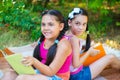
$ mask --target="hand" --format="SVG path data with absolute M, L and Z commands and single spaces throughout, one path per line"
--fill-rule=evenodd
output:
M 94 49 L 94 47 L 90 47 L 88 51 L 90 55 L 90 56 L 94 56 L 98 54 L 99 54 L 100 50 Z
M 21 62 L 26 66 L 30 66 L 34 64 L 34 57 L 30 56 L 26 56 L 28 57 L 23 57 L 22 61 Z
M 30 45 L 34 48 L 37 46 L 38 42 L 34 42 Z

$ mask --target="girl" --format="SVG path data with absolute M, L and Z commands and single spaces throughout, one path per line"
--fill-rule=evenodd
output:
M 83 66 L 84 61 L 90 56 L 98 55 L 99 51 L 100 50 L 94 49 L 95 48 L 90 46 L 90 38 L 88 30 L 88 15 L 86 11 L 84 9 L 80 8 L 75 8 L 69 13 L 68 20 L 68 24 L 70 28 L 66 33 L 66 34 L 69 38 L 72 45 L 73 53 L 72 66 L 71 64 L 70 71 L 71 71 L 70 80 L 91 80 L 95 78 L 107 65 L 111 65 L 116 68 L 119 68 L 120 66 L 120 62 L 114 55 L 110 54 L 111 55 L 106 55 L 94 62 L 88 66 Z M 86 41 L 85 39 L 81 39 L 81 36 L 84 36 L 82 35 L 86 36 Z M 82 55 L 79 53 L 83 53 L 84 51 L 84 55 L 80 56 Z M 85 45 L 84 47 L 82 46 Z
M 34 51 L 33 57 L 27 56 L 29 57 L 25 57 L 22 61 L 22 63 L 29 66 L 30 65 L 34 66 L 35 69 L 36 67 L 36 75 L 20 75 L 15 79 L 18 80 L 69 80 L 69 77 L 70 73 L 69 68 L 71 61 L 72 56 L 71 52 L 72 52 L 71 46 L 69 42 L 65 36 L 64 38 L 64 34 L 67 29 L 67 25 L 66 27 L 65 24 L 64 19 L 62 15 L 59 11 L 55 10 L 49 10 L 42 13 L 41 30 L 42 34 L 40 38 L 40 40 Z

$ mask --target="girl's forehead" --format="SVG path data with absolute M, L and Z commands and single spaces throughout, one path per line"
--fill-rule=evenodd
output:
M 78 14 L 80 15 L 75 15 L 74 19 L 72 20 L 75 21 L 88 21 L 88 17 L 84 15 Z
M 42 18 L 42 20 L 45 20 L 50 21 L 48 20 L 53 21 L 51 20 L 55 21 L 56 21 L 56 16 L 48 14 L 44 15 Z

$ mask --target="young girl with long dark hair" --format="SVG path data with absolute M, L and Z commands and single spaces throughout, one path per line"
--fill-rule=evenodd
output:
M 42 13 L 41 29 L 42 35 L 41 33 L 40 39 L 37 46 L 36 47 L 34 51 L 33 57 L 29 56 L 24 58 L 22 62 L 24 64 L 30 66 L 28 65 L 32 65 L 36 70 L 36 73 L 38 74 L 32 75 L 20 75 L 15 79 L 18 80 L 69 80 L 70 73 L 69 68 L 71 61 L 72 55 L 72 51 L 70 43 L 64 35 L 67 29 L 67 26 L 65 24 L 64 18 L 60 12 L 56 10 L 47 10 Z

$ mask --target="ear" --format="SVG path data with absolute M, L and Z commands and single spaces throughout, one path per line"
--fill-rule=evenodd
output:
M 71 20 L 68 20 L 68 26 L 71 26 Z
M 60 31 L 62 31 L 64 27 L 64 23 L 60 23 Z

